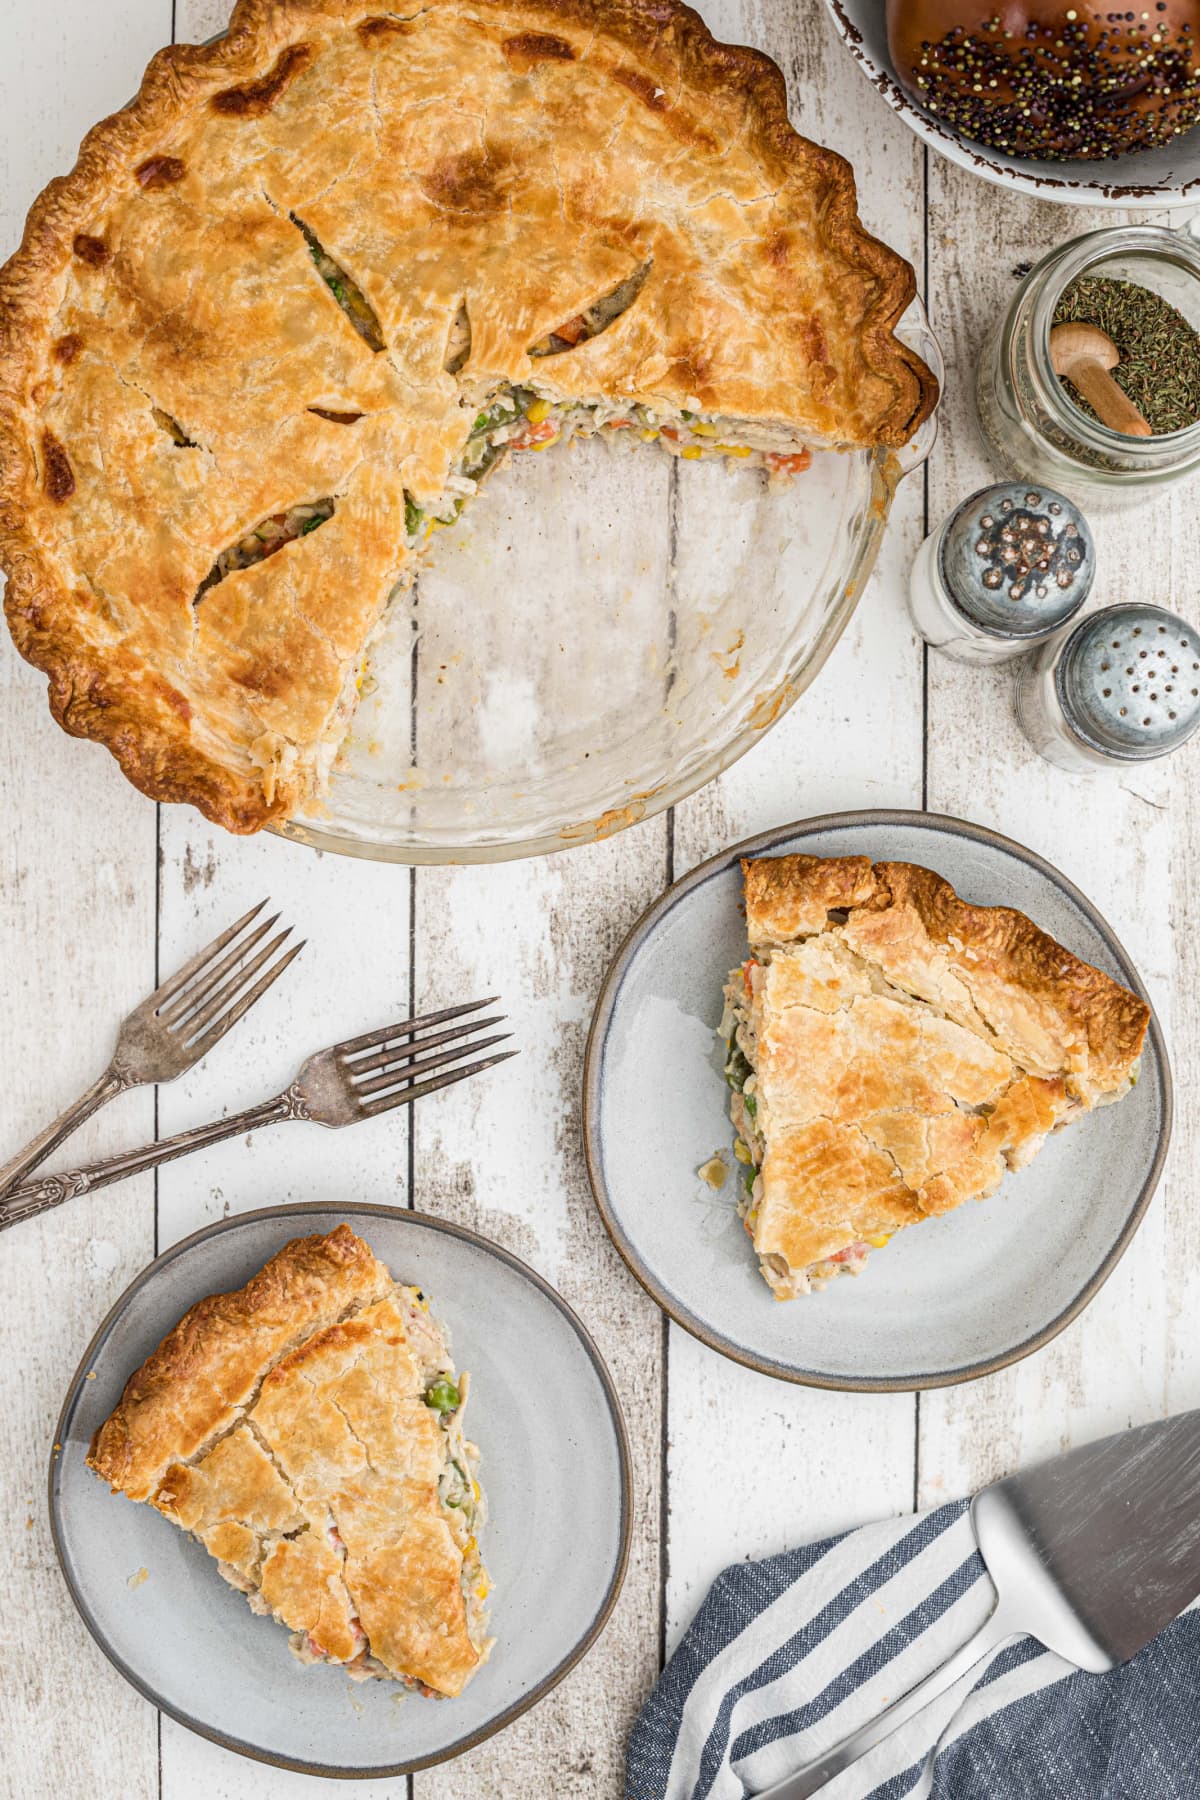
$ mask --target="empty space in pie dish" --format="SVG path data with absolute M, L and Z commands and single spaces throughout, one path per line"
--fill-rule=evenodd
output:
M 815 453 L 810 468 L 781 486 L 729 459 L 683 463 L 639 442 L 592 439 L 508 459 L 451 528 L 436 534 L 413 588 L 397 595 L 370 648 L 358 707 L 322 799 L 283 829 L 305 842 L 368 856 L 420 861 L 501 859 L 589 842 L 652 814 L 707 781 L 752 746 L 810 683 L 853 611 L 882 536 L 898 463 L 867 451 Z

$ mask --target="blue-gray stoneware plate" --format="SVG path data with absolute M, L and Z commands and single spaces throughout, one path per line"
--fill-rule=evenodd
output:
M 137 1690 L 183 1725 L 242 1754 L 277 1765 L 332 1777 L 393 1776 L 452 1758 L 489 1736 L 540 1700 L 583 1655 L 607 1622 L 624 1576 L 631 1530 L 630 1461 L 619 1401 L 597 1351 L 577 1317 L 548 1285 L 509 1253 L 471 1233 L 417 1213 L 375 1206 L 290 1206 L 234 1216 L 181 1242 L 145 1270 L 119 1299 L 90 1346 L 67 1394 L 50 1469 L 50 1507 L 55 1546 L 73 1598 L 96 1642 Z M 490 1515 L 481 1540 L 492 1581 L 493 1656 L 459 1699 L 431 1702 L 383 1681 L 354 1684 L 339 1669 L 302 1666 L 291 1654 L 284 1628 L 252 1613 L 202 1548 L 148 1507 L 114 1495 L 84 1464 L 91 1437 L 117 1402 L 126 1379 L 193 1303 L 208 1294 L 240 1286 L 291 1238 L 331 1229 L 347 1221 L 400 1279 L 421 1285 L 448 1326 L 458 1366 L 473 1373 L 471 1436 L 479 1444 Z
M 797 852 L 913 862 L 938 871 L 967 901 L 1016 907 L 1082 958 L 1144 995 L 1135 968 L 1106 923 L 1076 887 L 1034 853 L 988 830 L 951 818 L 905 811 L 835 814 L 782 827 L 708 860 L 672 887 L 635 926 L 610 969 L 594 1015 L 585 1071 L 585 1140 L 591 1184 L 605 1224 L 632 1272 L 674 1320 L 717 1351 L 767 1374 L 814 1386 L 856 1390 L 911 1390 L 959 1383 L 1011 1364 L 1047 1343 L 1088 1304 L 1127 1247 L 1152 1197 L 1166 1154 L 1171 1122 L 1171 1078 L 1158 1020 L 1151 1021 L 1138 1084 L 1120 1104 L 1097 1112 L 1050 1139 L 1028 1169 L 1007 1176 L 999 1194 L 897 1236 L 859 1277 L 784 1304 L 773 1299 L 735 1210 L 735 1179 L 714 1192 L 697 1173 L 716 1151 L 732 1146 L 718 1029 L 725 976 L 747 954 L 739 859 Z

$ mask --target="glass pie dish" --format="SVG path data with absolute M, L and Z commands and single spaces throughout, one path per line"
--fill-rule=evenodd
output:
M 926 459 L 936 438 L 936 413 L 902 452 L 824 452 L 787 485 L 768 487 L 762 475 L 720 455 L 688 463 L 627 441 L 580 440 L 543 456 L 525 452 L 498 469 L 457 525 L 439 534 L 414 588 L 396 599 L 372 645 L 353 723 L 322 799 L 281 826 L 282 835 L 315 848 L 371 859 L 409 863 L 488 862 L 538 855 L 607 837 L 676 803 L 738 760 L 795 702 L 822 668 L 853 612 L 875 561 L 898 483 Z M 922 306 L 915 301 L 900 332 L 941 379 L 944 363 Z

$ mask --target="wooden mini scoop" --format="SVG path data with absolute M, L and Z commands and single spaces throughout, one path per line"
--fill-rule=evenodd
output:
M 1050 334 L 1050 356 L 1055 373 L 1072 384 L 1090 405 L 1103 423 L 1118 433 L 1143 437 L 1154 436 L 1152 428 L 1136 406 L 1114 380 L 1110 372 L 1120 361 L 1119 351 L 1111 339 L 1097 327 L 1080 321 L 1054 326 Z

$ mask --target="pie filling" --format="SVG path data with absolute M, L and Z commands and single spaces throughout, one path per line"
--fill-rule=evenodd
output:
M 653 264 L 648 261 L 607 295 L 556 329 L 528 351 L 531 357 L 540 358 L 562 354 L 599 335 L 633 305 L 650 273 Z
M 386 347 L 379 321 L 362 291 L 349 275 L 329 254 L 314 233 L 295 213 L 288 216 L 304 238 L 317 271 L 343 312 L 371 350 L 379 355 Z
M 445 366 L 447 373 L 458 374 L 469 359 L 472 343 L 472 336 L 469 316 L 465 303 L 459 309 L 452 324 L 447 344 Z
M 464 1435 L 464 1418 L 470 1386 L 469 1374 L 456 1374 L 445 1331 L 430 1312 L 428 1300 L 418 1287 L 397 1285 L 394 1298 L 405 1318 L 407 1343 L 419 1365 L 426 1405 L 438 1416 L 444 1464 L 437 1483 L 440 1508 L 462 1559 L 461 1580 L 467 1636 L 482 1661 L 489 1656 L 493 1641 L 487 1636 L 489 1581 L 476 1537 L 487 1518 L 486 1498 L 478 1479 L 479 1449 Z M 350 1624 L 356 1650 L 349 1660 L 330 1654 L 310 1632 L 300 1631 L 289 1634 L 291 1652 L 304 1664 L 327 1663 L 338 1667 L 356 1682 L 383 1678 L 431 1699 L 446 1697 L 417 1678 L 391 1669 L 372 1654 L 369 1638 L 357 1615 Z M 252 1610 L 287 1623 L 269 1604 L 256 1581 L 225 1561 L 218 1561 L 219 1570 L 227 1582 L 245 1595 Z M 332 1512 L 325 1527 L 329 1542 L 344 1566 L 347 1553 Z M 265 1539 L 259 1571 L 271 1547 Z
M 749 1004 L 748 972 L 753 963 L 748 963 L 732 973 L 725 990 L 725 1011 L 719 1031 L 726 1045 L 725 1078 L 731 1091 L 730 1115 L 736 1133 L 734 1151 L 741 1175 L 736 1211 L 753 1242 L 763 1200 L 762 1169 L 766 1146 L 759 1128 L 758 1078 L 755 1066 L 755 1032 Z M 791 1269 L 782 1258 L 768 1254 L 760 1257 L 760 1269 L 770 1286 L 784 1297 L 821 1289 L 840 1275 L 861 1275 L 871 1250 L 885 1246 L 891 1234 L 881 1233 L 868 1241 L 860 1241 L 801 1271 Z
M 773 950 L 764 947 L 731 974 L 725 989 L 725 1007 L 720 1029 L 725 1046 L 725 1079 L 731 1091 L 730 1115 L 736 1133 L 734 1151 L 741 1173 L 737 1211 L 751 1240 L 755 1242 L 764 1199 L 763 1176 L 767 1131 L 757 1066 L 757 1043 L 751 972 L 770 963 Z M 803 1268 L 793 1267 L 782 1255 L 768 1251 L 758 1253 L 761 1272 L 778 1297 L 786 1299 L 820 1289 L 841 1275 L 861 1275 L 872 1251 L 884 1248 L 904 1224 L 881 1224 L 878 1230 Z M 1082 1113 L 1115 1103 L 1137 1084 L 1138 1063 L 1108 1091 L 1086 1099 L 1068 1082 L 1049 1132 L 1058 1132 Z M 949 1014 L 888 978 L 881 969 L 869 968 L 872 993 L 944 1020 Z M 1037 1153 L 1043 1138 L 1033 1137 L 1000 1150 L 1001 1159 L 1011 1172 L 1025 1166 Z M 954 1099 L 956 1111 L 985 1118 L 993 1114 L 1009 1090 L 1003 1089 L 989 1102 L 973 1105 Z M 1019 1063 L 1013 1059 L 1011 1086 L 1026 1079 Z
M 437 1414 L 443 1434 L 445 1465 L 438 1482 L 439 1501 L 463 1556 L 462 1583 L 468 1633 L 475 1648 L 486 1654 L 487 1599 L 491 1586 L 480 1555 L 477 1534 L 487 1518 L 486 1498 L 478 1479 L 479 1449 L 464 1435 L 464 1421 L 470 1386 L 470 1374 L 456 1375 L 444 1329 L 430 1314 L 428 1301 L 417 1288 L 399 1290 L 409 1310 L 411 1344 L 421 1351 L 425 1404 Z
M 765 472 L 772 485 L 782 485 L 811 466 L 812 451 L 785 427 L 725 419 L 695 411 L 624 402 L 591 405 L 572 399 L 554 399 L 527 387 L 504 387 L 490 394 L 476 417 L 466 446 L 441 495 L 431 498 L 406 493 L 406 539 L 412 549 L 438 530 L 454 523 L 483 480 L 513 451 L 542 452 L 561 442 L 627 431 L 687 462 L 729 458 Z M 583 316 L 562 330 L 586 326 Z M 559 352 L 548 349 L 534 352 L 548 357 Z M 557 333 L 545 341 L 554 344 Z
M 206 593 L 233 572 L 250 568 L 282 550 L 287 545 L 311 534 L 332 517 L 336 509 L 335 500 L 327 497 L 311 503 L 293 506 L 262 521 L 234 545 L 222 552 L 198 590 L 194 604 L 198 604 Z
M 180 448 L 198 448 L 196 441 L 190 437 L 179 422 L 172 416 L 156 406 L 152 406 L 151 413 L 156 425 L 171 438 L 175 445 Z

